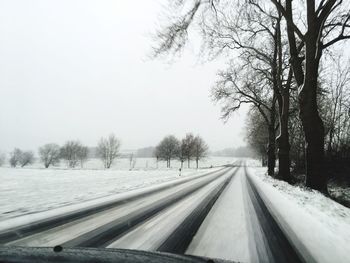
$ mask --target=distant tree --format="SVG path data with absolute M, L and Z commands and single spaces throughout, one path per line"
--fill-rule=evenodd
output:
M 193 134 L 191 133 L 187 133 L 185 137 L 182 141 L 182 142 L 184 149 L 183 148 L 184 154 L 185 159 L 186 157 L 187 163 L 188 168 L 190 168 L 190 161 L 194 156 L 194 148 L 195 138 Z
M 338 157 L 350 154 L 349 149 L 345 155 L 344 148 L 349 148 L 350 136 L 349 130 L 350 128 L 350 89 L 349 91 L 350 83 L 350 61 L 344 61 L 340 55 L 334 58 L 334 62 L 330 68 L 330 73 L 326 72 L 332 77 L 324 79 L 326 89 L 325 96 L 318 96 L 324 99 L 318 102 L 320 106 L 320 113 L 323 120 L 325 120 L 325 135 L 326 133 L 325 141 L 326 155 L 327 159 L 332 159 L 338 155 Z
M 69 167 L 74 168 L 79 162 L 80 161 L 81 163 L 82 157 L 82 152 L 84 152 L 83 148 L 85 147 L 78 141 L 67 141 L 61 149 L 60 152 L 61 159 L 62 158 L 66 160 Z
M 4 165 L 6 159 L 6 155 L 4 153 L 0 153 L 0 166 Z
M 158 170 L 159 165 L 158 165 L 160 157 L 159 156 L 160 152 L 159 154 L 160 149 L 157 147 L 155 148 L 154 149 L 154 153 L 153 154 L 156 159 L 156 167 Z
M 132 169 L 134 169 L 136 165 L 137 162 L 137 158 L 134 158 L 132 164 Z
M 120 140 L 113 134 L 112 134 L 107 138 L 101 138 L 98 144 L 97 149 L 98 156 L 100 157 L 103 162 L 105 168 L 110 168 L 115 158 L 118 157 L 119 153 L 119 149 L 121 144 Z
M 19 162 L 21 166 L 22 167 L 27 166 L 25 165 L 32 164 L 34 161 L 34 153 L 31 151 L 25 151 L 27 152 L 22 152 L 19 157 Z
M 21 159 L 22 151 L 20 149 L 16 148 L 12 151 L 14 152 L 11 152 L 9 162 L 11 166 L 12 167 L 16 167 L 19 163 L 20 157 Z
M 255 108 L 251 108 L 247 115 L 246 132 L 246 139 L 248 143 L 253 149 L 261 158 L 262 166 L 267 166 L 267 155 L 266 155 L 268 148 L 268 143 L 269 137 L 268 126 L 260 113 Z
M 81 167 L 83 168 L 83 163 L 88 159 L 89 149 L 87 146 L 83 146 L 81 145 L 78 150 L 78 158 L 80 162 Z
M 136 157 L 145 158 L 150 158 L 154 157 L 154 155 L 155 147 L 144 147 L 146 148 L 141 148 L 137 150 L 136 155 Z
M 58 163 L 60 159 L 60 149 L 59 145 L 52 143 L 48 144 L 46 144 L 39 148 L 39 153 L 40 159 L 44 164 L 45 168 L 47 168 L 51 165 L 54 165 Z
M 198 164 L 199 160 L 207 156 L 208 151 L 209 147 L 208 146 L 205 142 L 200 136 L 196 136 L 194 139 L 193 153 L 196 163 L 196 167 L 198 170 Z
M 181 164 L 181 170 L 183 167 L 183 163 L 185 162 L 186 158 L 186 144 L 184 140 L 185 139 L 182 139 L 180 144 L 178 154 L 178 158 Z
M 134 158 L 134 154 L 132 152 L 129 156 L 129 163 L 130 171 L 132 168 Z
M 179 152 L 180 146 L 180 144 L 176 137 L 172 135 L 169 135 L 164 138 L 159 144 L 156 148 L 156 155 L 159 159 L 164 160 L 167 162 L 167 168 L 170 168 L 171 163 L 171 159 L 173 159 L 177 157 Z

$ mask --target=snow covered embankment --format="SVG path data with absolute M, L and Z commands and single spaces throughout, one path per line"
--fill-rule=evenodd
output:
M 248 173 L 256 186 L 260 194 L 273 216 L 292 243 L 299 252 L 306 262 L 350 262 L 350 209 L 347 208 L 337 203 L 318 192 L 304 188 L 292 186 L 285 182 L 279 181 L 265 175 L 266 168 L 249 168 Z

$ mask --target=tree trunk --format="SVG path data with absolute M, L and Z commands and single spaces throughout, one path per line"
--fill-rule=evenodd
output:
M 188 164 L 188 168 L 190 168 L 190 158 L 187 159 Z
M 290 101 L 289 87 L 286 87 L 282 92 L 282 106 L 280 120 L 280 133 L 277 139 L 278 147 L 278 152 L 279 168 L 278 177 L 284 180 L 288 181 L 291 179 L 290 172 L 290 152 L 289 133 L 288 129 L 289 109 L 289 105 Z
M 299 95 L 300 116 L 302 123 L 305 136 L 306 146 L 305 144 L 306 152 L 306 185 L 312 188 L 323 192 L 327 192 L 327 178 L 324 172 L 324 126 L 318 112 L 317 99 L 317 91 L 318 63 L 319 61 L 315 60 L 313 56 L 309 54 L 306 54 L 306 66 L 304 84 L 301 88 Z M 308 52 L 312 54 L 314 52 Z
M 198 170 L 199 164 L 198 166 L 199 159 L 196 159 L 196 167 Z
M 268 145 L 267 155 L 268 161 L 267 159 L 268 171 L 268 175 L 273 176 L 274 174 L 276 158 L 275 151 L 277 150 L 275 149 L 276 145 L 275 142 L 276 138 L 276 134 L 274 125 L 269 125 L 269 129 L 268 127 L 269 132 Z
M 275 165 L 276 161 L 276 132 L 275 125 L 276 119 L 275 121 L 276 115 L 276 101 L 277 97 L 274 95 L 272 106 L 270 113 L 270 121 L 268 125 L 268 140 L 267 153 L 267 157 L 268 175 L 273 176 L 274 176 Z
M 291 69 L 289 70 L 287 82 L 283 86 L 283 52 L 281 30 L 281 21 L 282 15 L 280 11 L 277 13 L 279 14 L 276 25 L 275 45 L 274 54 L 274 59 L 272 65 L 273 71 L 272 71 L 274 80 L 273 84 L 274 88 L 274 93 L 277 98 L 278 105 L 279 127 L 279 134 L 277 139 L 279 167 L 278 173 L 278 177 L 286 181 L 290 181 L 290 149 L 289 138 L 288 125 L 289 115 L 290 93 L 290 89 L 293 73 Z
M 299 98 L 300 116 L 305 137 L 306 173 L 306 185 L 314 189 L 327 192 L 327 178 L 323 171 L 324 153 L 324 126 L 318 112 L 317 99 L 318 74 L 319 62 L 322 55 L 322 44 L 320 41 L 320 28 L 323 24 L 318 20 L 317 13 L 315 9 L 315 1 L 309 0 L 306 1 L 307 19 L 307 32 L 304 37 L 305 51 L 305 75 L 302 64 L 302 59 L 299 54 L 292 24 L 287 22 L 287 28 L 289 47 L 291 58 L 290 60 L 293 68 L 293 72 L 298 86 L 299 91 L 298 100 Z M 292 0 L 286 1 L 286 18 L 292 22 L 293 18 Z

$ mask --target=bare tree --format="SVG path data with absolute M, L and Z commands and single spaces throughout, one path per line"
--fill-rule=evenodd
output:
M 60 156 L 67 161 L 68 166 L 72 168 L 76 167 L 76 166 L 81 160 L 82 156 L 81 155 L 84 150 L 82 149 L 86 146 L 84 146 L 78 141 L 67 141 L 61 149 L 60 152 Z
M 188 2 L 193 8 L 188 10 L 192 15 L 192 20 L 185 19 L 185 16 L 179 16 L 183 19 L 174 20 L 175 25 L 169 26 L 160 31 L 158 36 L 161 43 L 156 53 L 176 52 L 186 43 L 187 29 L 198 11 L 202 14 L 197 16 L 203 35 L 203 50 L 213 59 L 223 52 L 229 56 L 233 49 L 238 51 L 230 63 L 228 69 L 220 71 L 219 80 L 213 88 L 212 93 L 214 100 L 223 103 L 222 112 L 225 120 L 243 104 L 249 103 L 257 108 L 267 122 L 269 128 L 268 155 L 268 173 L 273 176 L 275 167 L 276 151 L 276 104 L 278 99 L 277 90 L 277 74 L 281 74 L 284 69 L 278 70 L 277 58 L 284 59 L 277 56 L 278 50 L 273 51 L 277 41 L 276 37 L 277 23 L 276 12 L 266 11 L 263 17 L 258 13 L 244 10 L 250 5 L 245 4 L 241 5 L 217 1 L 215 7 L 215 12 L 210 8 L 206 8 L 208 2 L 204 1 Z M 236 7 L 240 10 L 234 13 L 229 7 Z M 181 21 L 186 21 L 186 27 L 181 26 Z M 214 7 L 214 0 L 209 7 Z M 183 35 L 176 30 L 183 30 Z M 174 41 L 169 41 L 175 34 Z
M 172 135 L 168 135 L 170 136 L 167 136 L 160 142 L 156 148 L 156 157 L 157 155 L 159 159 L 165 160 L 167 163 L 167 168 L 171 168 L 171 160 L 177 157 L 179 152 L 180 146 L 180 144 L 176 137 Z
M 350 12 L 346 2 L 339 0 L 329 0 L 321 1 L 307 0 L 300 3 L 301 6 L 305 6 L 304 12 L 299 12 L 295 7 L 292 0 L 286 0 L 284 4 L 278 0 L 271 0 L 285 20 L 287 25 L 288 39 L 291 62 L 295 79 L 297 83 L 299 91 L 299 101 L 300 117 L 302 122 L 306 143 L 306 185 L 323 192 L 327 192 L 327 176 L 324 170 L 324 124 L 319 114 L 319 107 L 317 103 L 317 97 L 319 93 L 319 69 L 322 56 L 327 49 L 338 42 L 350 38 Z M 303 55 L 301 47 L 304 47 L 305 56 Z M 304 23 L 298 23 L 301 19 Z
M 267 143 L 269 135 L 268 132 L 268 128 L 265 121 L 263 117 L 255 107 L 252 107 L 248 113 L 246 124 L 246 130 L 247 130 L 245 134 L 247 142 L 260 157 L 261 155 L 261 162 L 262 166 L 266 166 L 267 162 L 266 158 L 267 146 L 266 141 Z
M 105 168 L 109 169 L 113 163 L 114 159 L 118 157 L 119 153 L 120 146 L 121 144 L 119 139 L 113 134 L 112 134 L 107 138 L 101 138 L 98 144 L 97 149 L 97 153 L 100 158 L 103 162 Z
M 52 143 L 48 144 L 46 144 L 39 148 L 39 155 L 41 160 L 44 164 L 45 168 L 47 168 L 51 165 L 54 165 L 58 163 L 60 159 L 60 149 L 59 145 Z
M 327 192 L 327 177 L 323 167 L 324 161 L 324 125 L 319 113 L 318 96 L 320 90 L 319 85 L 319 72 L 321 59 L 326 50 L 335 44 L 350 38 L 350 13 L 347 1 L 337 0 L 324 0 L 320 1 L 308 0 L 301 0 L 294 6 L 295 1 L 289 0 L 276 0 L 266 1 L 258 0 L 236 1 L 224 1 L 189 0 L 185 1 L 175 1 L 174 5 L 169 5 L 173 12 L 173 16 L 168 21 L 157 33 L 159 44 L 155 49 L 155 55 L 173 53 L 181 50 L 187 41 L 189 27 L 195 20 L 204 24 L 210 19 L 220 21 L 220 10 L 216 7 L 221 4 L 232 13 L 241 13 L 242 9 L 236 7 L 243 6 L 248 11 L 249 15 L 266 13 L 265 10 L 275 9 L 275 15 L 279 18 L 283 18 L 287 28 L 287 34 L 290 62 L 298 89 L 298 96 L 300 117 L 306 142 L 306 185 L 317 190 Z M 235 27 L 235 24 L 218 23 L 219 29 Z M 271 30 L 271 24 L 261 23 L 261 26 L 267 30 Z M 224 38 L 231 38 L 231 34 L 225 34 Z M 235 47 L 225 44 L 227 48 L 235 49 Z M 286 154 L 281 152 L 281 157 L 288 161 L 284 158 Z M 286 122 L 286 113 L 282 122 Z M 252 13 L 250 7 L 256 8 Z M 281 147 L 289 146 L 281 143 Z
M 154 150 L 153 154 L 156 159 L 156 167 L 158 170 L 159 166 L 160 154 L 160 149 L 159 147 L 155 147 Z
M 130 170 L 134 169 L 137 161 L 137 159 L 134 155 L 134 153 L 131 153 L 129 156 L 129 165 L 130 169 L 129 167 Z M 147 167 L 147 164 L 146 165 Z
M 212 91 L 212 96 L 215 101 L 222 103 L 222 118 L 226 120 L 230 117 L 232 113 L 238 110 L 242 104 L 249 104 L 256 108 L 265 121 L 269 133 L 267 150 L 268 168 L 268 174 L 272 176 L 274 174 L 276 154 L 276 146 L 275 142 L 276 138 L 276 103 L 277 99 L 276 95 L 270 87 L 268 82 L 264 81 L 265 77 L 258 74 L 250 67 L 239 66 L 240 64 L 236 62 L 235 66 L 229 66 L 226 70 L 219 73 L 219 80 L 213 88 Z
M 4 153 L 0 153 L 0 166 L 4 165 L 6 159 L 6 155 Z
M 77 153 L 77 158 L 78 158 L 80 162 L 81 168 L 83 168 L 84 161 L 85 162 L 88 158 L 89 148 L 86 146 L 80 145 L 80 146 Z
M 137 161 L 137 158 L 135 157 L 132 162 L 132 169 L 134 169 L 136 165 Z M 146 162 L 146 167 L 147 169 L 147 165 L 148 165 Z
M 19 163 L 22 153 L 22 151 L 20 149 L 16 148 L 13 150 L 14 151 L 10 153 L 10 157 L 9 162 L 11 166 L 12 167 L 16 167 Z
M 134 155 L 132 152 L 129 156 L 129 168 L 131 171 L 132 167 L 132 166 Z
M 226 3 L 216 4 L 216 14 L 207 16 L 200 22 L 203 35 L 203 45 L 210 58 L 214 58 L 223 52 L 228 55 L 234 50 L 235 55 L 228 71 L 221 71 L 220 78 L 224 83 L 219 83 L 219 87 L 214 87 L 214 99 L 224 101 L 223 112 L 224 117 L 227 117 L 233 112 L 240 108 L 241 104 L 248 103 L 257 108 L 264 118 L 268 126 L 269 133 L 267 150 L 268 160 L 268 175 L 274 175 L 276 152 L 277 145 L 279 161 L 279 178 L 290 181 L 289 140 L 288 126 L 290 89 L 292 84 L 292 73 L 289 63 L 289 57 L 286 40 L 286 35 L 281 33 L 281 22 L 282 18 L 274 8 L 259 5 L 258 2 L 243 1 L 235 4 L 237 11 L 233 13 Z M 234 90 L 223 87 L 226 78 L 228 84 L 234 80 L 235 84 Z M 280 128 L 276 145 L 276 125 Z M 232 77 L 230 71 L 235 74 L 245 72 Z M 278 106 L 278 111 L 276 116 L 276 106 Z M 250 87 L 245 87 L 248 83 Z M 233 3 L 228 5 L 232 7 Z
M 205 142 L 201 137 L 197 135 L 194 139 L 193 150 L 193 154 L 196 162 L 196 166 L 197 170 L 199 166 L 199 160 L 207 156 L 209 147 L 208 146 Z
M 186 148 L 187 146 L 184 140 L 185 139 L 182 139 L 180 144 L 178 154 L 178 158 L 181 164 L 181 170 L 183 167 L 183 163 L 185 162 L 186 158 Z
M 194 148 L 194 140 L 195 138 L 193 134 L 191 133 L 187 133 L 185 137 L 182 141 L 183 146 L 184 148 L 183 150 L 184 156 L 187 160 L 187 165 L 189 169 L 190 167 L 190 161 L 194 156 L 194 152 L 193 154 Z
M 21 166 L 22 167 L 27 166 L 25 165 L 32 164 L 34 161 L 34 153 L 31 151 L 25 151 L 20 154 L 19 162 Z
M 347 130 L 350 123 L 349 113 L 350 91 L 349 89 L 350 85 L 350 60 L 348 63 L 344 63 L 340 56 L 337 56 L 332 64 L 330 68 L 330 78 L 326 78 L 325 83 L 326 89 L 325 96 L 325 100 L 322 104 L 325 109 L 321 109 L 321 114 L 324 113 L 323 119 L 325 120 L 326 134 L 326 152 L 328 157 L 330 158 L 338 153 L 343 143 L 350 139 L 350 136 Z

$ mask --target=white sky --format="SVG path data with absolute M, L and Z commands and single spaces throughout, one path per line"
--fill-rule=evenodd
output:
M 97 0 L 93 1 L 81 0 L 30 0 L 14 0 L 8 1 L 0 0 L 0 151 L 8 151 L 15 147 L 36 150 L 38 146 L 51 142 L 62 144 L 68 139 L 77 139 L 90 146 L 96 145 L 99 138 L 113 132 L 120 138 L 124 149 L 134 149 L 157 144 L 165 135 L 172 134 L 181 137 L 187 132 L 199 133 L 208 143 L 212 150 L 243 145 L 244 113 L 236 114 L 226 125 L 219 119 L 220 113 L 219 105 L 214 105 L 209 96 L 209 90 L 215 79 L 216 70 L 223 66 L 219 63 L 199 64 L 191 46 L 177 62 L 170 65 L 161 60 L 152 61 L 146 58 L 150 51 L 152 41 L 150 35 L 155 30 L 161 9 L 161 0 L 124 1 L 120 0 Z

